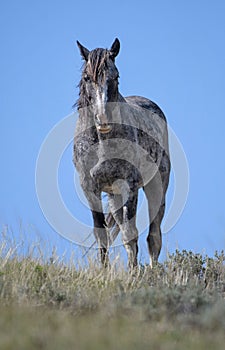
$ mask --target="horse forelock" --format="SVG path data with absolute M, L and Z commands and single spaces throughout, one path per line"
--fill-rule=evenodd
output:
M 104 49 L 98 48 L 90 52 L 89 57 L 87 64 L 87 67 L 86 67 L 88 71 L 92 77 L 93 81 L 96 82 L 100 79 L 103 80 L 104 78 L 104 74 L 107 67 L 108 51 Z

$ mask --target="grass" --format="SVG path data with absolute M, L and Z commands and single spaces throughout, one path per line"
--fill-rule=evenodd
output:
M 117 261 L 108 269 L 101 269 L 92 259 L 86 267 L 75 267 L 72 260 L 66 264 L 58 257 L 44 258 L 41 251 L 37 254 L 29 253 L 24 256 L 20 255 L 16 247 L 2 239 L 0 250 L 0 349 L 110 349 L 214 349 L 224 349 L 225 333 L 225 257 L 223 252 L 215 254 L 213 258 L 185 251 L 177 251 L 164 262 L 151 269 L 147 266 L 141 266 L 134 274 L 129 274 Z

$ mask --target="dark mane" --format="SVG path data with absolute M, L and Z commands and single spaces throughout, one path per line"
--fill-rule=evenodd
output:
M 82 77 L 77 87 L 79 88 L 79 97 L 78 99 L 73 106 L 73 108 L 77 108 L 78 110 L 84 107 L 88 107 L 90 104 L 89 98 L 88 97 L 86 93 L 85 87 L 85 83 L 84 78 L 82 73 Z
M 98 48 L 90 52 L 89 59 L 89 67 L 90 73 L 94 82 L 98 82 L 96 81 L 100 78 L 103 79 L 104 75 L 104 71 L 107 67 L 108 50 Z

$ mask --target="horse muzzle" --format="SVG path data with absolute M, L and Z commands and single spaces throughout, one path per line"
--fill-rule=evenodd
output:
M 105 134 L 109 132 L 110 132 L 111 128 L 111 127 L 108 123 L 108 121 L 106 115 L 102 114 L 103 115 L 97 115 L 97 130 L 101 133 Z

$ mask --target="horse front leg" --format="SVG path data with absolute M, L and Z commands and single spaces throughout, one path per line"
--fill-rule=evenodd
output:
M 137 190 L 134 192 L 129 192 L 127 199 L 124 204 L 123 195 L 109 195 L 109 204 L 111 212 L 117 224 L 118 224 L 122 234 L 122 238 L 124 246 L 127 252 L 128 258 L 128 266 L 129 270 L 133 270 L 137 266 L 138 244 L 137 245 L 138 237 L 138 231 L 136 227 L 136 214 L 137 204 L 138 192 Z
M 107 267 L 109 262 L 108 257 L 108 238 L 106 230 L 106 225 L 104 213 L 99 211 L 91 210 L 94 224 L 94 235 L 97 242 L 99 248 L 100 258 L 101 262 L 104 267 Z
M 104 216 L 101 199 L 101 194 L 102 193 L 89 190 L 90 191 L 84 190 L 84 192 L 89 203 L 89 204 L 92 214 L 94 226 L 94 235 L 99 248 L 100 258 L 101 262 L 104 267 L 108 267 L 108 237 L 106 229 L 105 214 Z

